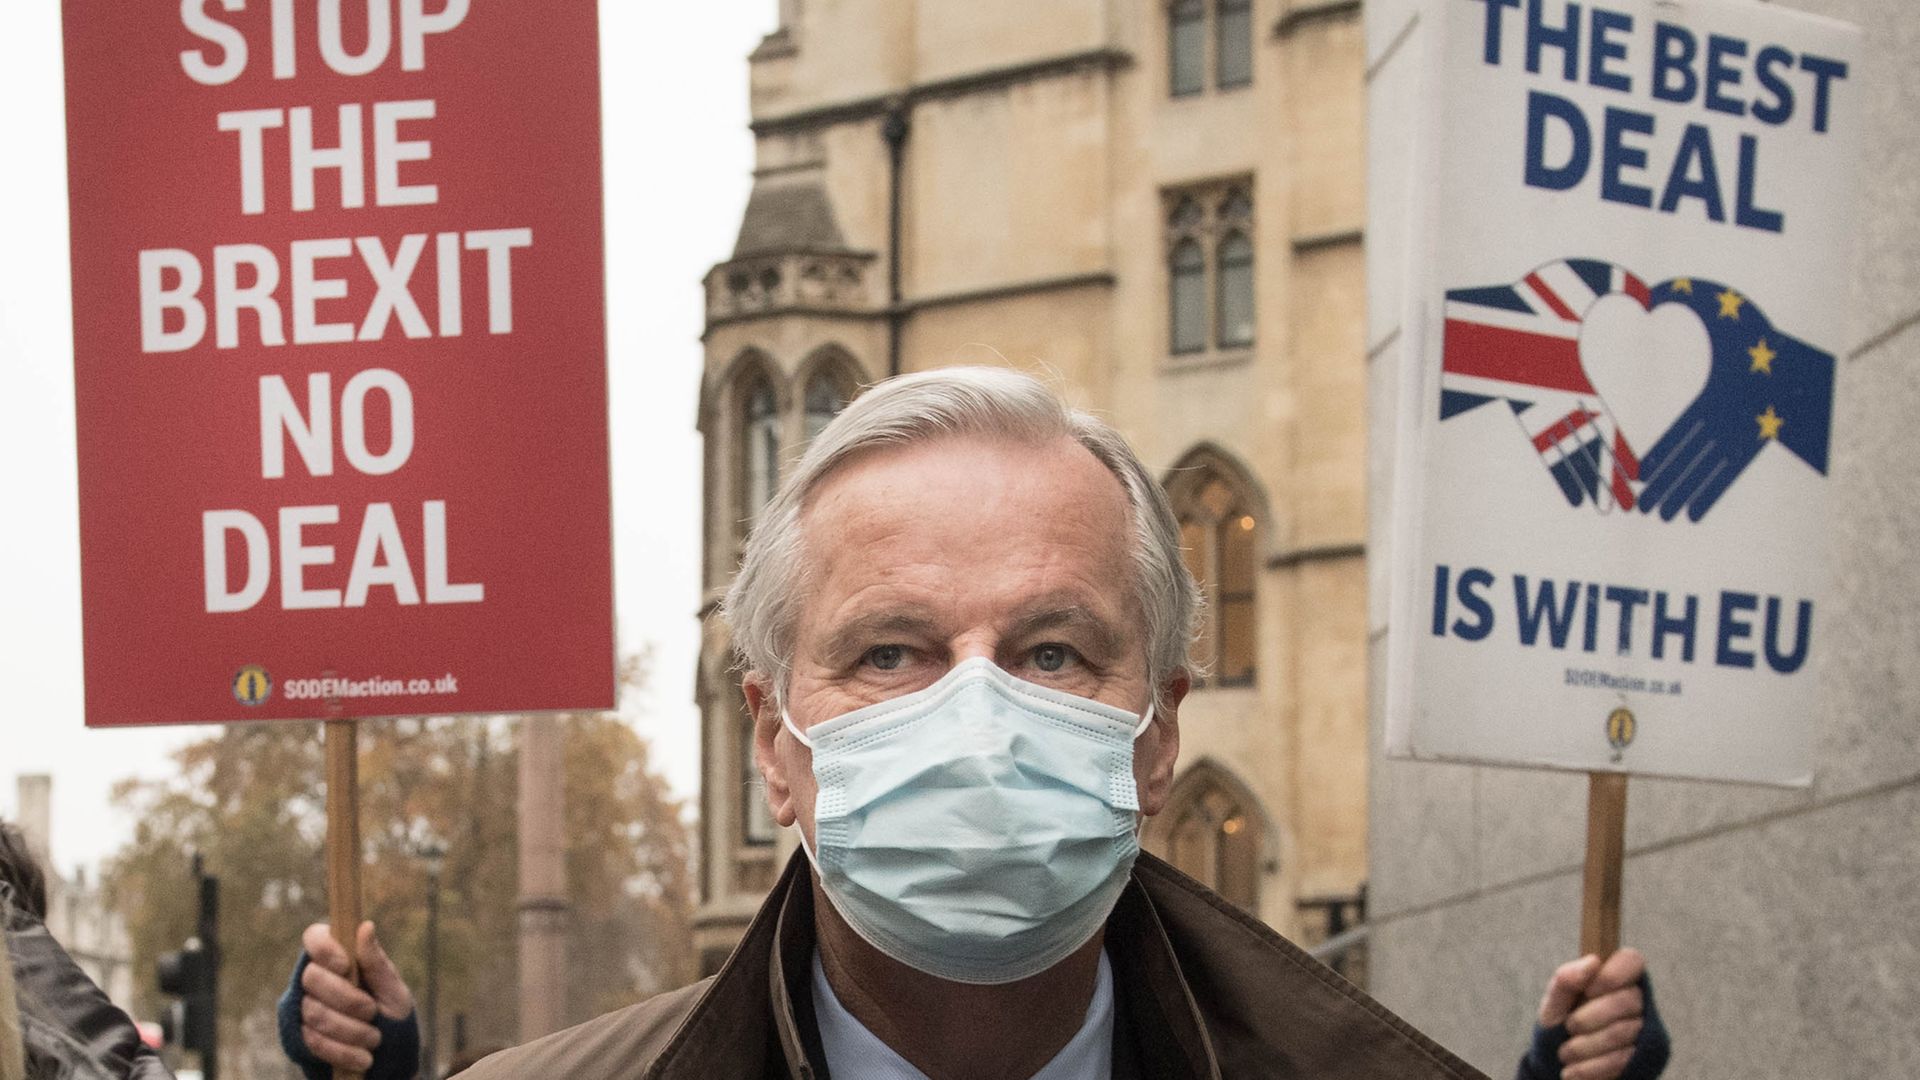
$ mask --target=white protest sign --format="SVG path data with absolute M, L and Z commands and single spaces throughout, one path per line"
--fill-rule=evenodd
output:
M 1858 31 L 1839 23 L 1752 2 L 1435 0 L 1423 19 L 1425 67 L 1396 476 L 1387 748 L 1394 755 L 1791 784 L 1810 780 L 1836 381 L 1846 338 L 1854 170 L 1862 121 Z

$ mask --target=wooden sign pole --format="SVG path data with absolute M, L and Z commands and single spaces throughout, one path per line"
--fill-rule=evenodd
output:
M 1581 955 L 1596 954 L 1604 962 L 1619 946 L 1621 919 L 1622 873 L 1628 776 L 1623 773 L 1594 772 L 1590 774 L 1588 815 L 1581 928 Z
M 360 922 L 360 877 L 361 851 L 358 825 L 356 720 L 335 718 L 325 721 L 328 898 L 330 927 L 334 938 L 345 948 L 349 962 L 349 980 L 357 980 L 357 929 Z M 334 1080 L 360 1080 L 363 1074 L 337 1068 L 333 1071 Z

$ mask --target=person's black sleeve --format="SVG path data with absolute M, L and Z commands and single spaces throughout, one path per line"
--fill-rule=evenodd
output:
M 17 993 L 23 1006 L 79 1043 L 110 1076 L 139 1080 L 172 1080 L 172 1076 L 154 1051 L 143 1043 L 133 1020 L 110 1000 L 33 915 L 16 903 L 10 887 L 0 882 L 0 912 L 5 912 L 5 951 L 14 968 Z
M 1643 1024 L 1634 1044 L 1634 1050 L 1619 1080 L 1655 1080 L 1662 1074 L 1670 1058 L 1671 1040 L 1656 1008 L 1650 978 L 1643 974 L 1639 982 L 1643 995 Z M 1565 1024 L 1548 1028 L 1536 1026 L 1532 1044 L 1520 1063 L 1515 1080 L 1561 1080 L 1562 1072 L 1558 1051 L 1571 1038 Z
M 419 1069 L 421 1045 L 416 1011 L 399 1020 L 390 1019 L 376 1010 L 373 1024 L 381 1037 L 364 1080 L 413 1080 Z M 301 1013 L 304 994 L 301 978 L 311 958 L 303 951 L 300 955 L 287 989 L 278 1002 L 277 1019 L 280 1042 L 284 1053 L 311 1080 L 332 1080 L 333 1068 L 312 1054 L 303 1038 Z

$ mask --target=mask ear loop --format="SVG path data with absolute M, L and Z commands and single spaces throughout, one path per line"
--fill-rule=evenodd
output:
M 1143 718 L 1133 730 L 1131 738 L 1135 741 L 1151 727 L 1156 715 L 1156 704 L 1150 704 Z M 1144 823 L 1146 815 L 1136 810 L 1133 815 L 1133 826 L 1132 830 L 1137 844 L 1144 827 Z M 1136 789 L 1136 805 L 1138 802 L 1138 794 Z
M 814 750 L 814 742 L 800 731 L 791 719 L 790 713 L 782 709 L 782 722 L 787 731 L 798 741 L 810 750 Z M 796 815 L 792 827 L 797 835 L 801 846 L 809 861 L 818 870 L 818 860 L 807 839 L 805 831 Z
M 782 714 L 782 722 L 787 731 L 799 742 L 810 750 L 814 750 L 814 744 L 812 740 L 798 729 L 792 720 L 789 713 L 783 709 Z

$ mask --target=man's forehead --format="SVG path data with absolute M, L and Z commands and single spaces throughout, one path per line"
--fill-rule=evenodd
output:
M 819 481 L 802 506 L 802 521 L 812 516 L 880 508 L 902 501 L 924 501 L 971 489 L 997 489 L 1009 495 L 1032 495 L 1129 514 L 1127 497 L 1118 477 L 1084 446 L 1066 434 L 1044 440 L 956 433 L 924 439 L 905 445 L 880 445 L 850 456 Z
M 1024 608 L 1044 594 L 1061 596 L 1054 608 L 1083 608 L 1112 616 L 1131 594 L 1128 566 L 1130 510 L 1119 478 L 1070 437 L 1040 442 L 951 437 L 877 452 L 849 463 L 822 482 L 802 519 L 803 544 L 812 570 L 807 591 L 814 616 L 835 618 L 912 601 L 917 590 L 959 589 L 980 600 L 997 591 L 1001 609 Z

